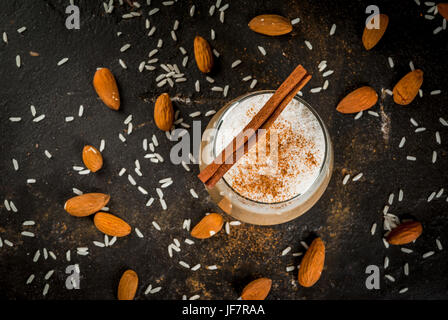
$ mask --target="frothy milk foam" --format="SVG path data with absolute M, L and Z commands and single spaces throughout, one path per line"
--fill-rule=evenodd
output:
M 224 176 L 225 181 L 239 194 L 251 200 L 266 203 L 275 203 L 288 200 L 307 191 L 318 176 L 325 157 L 325 140 L 323 130 L 314 114 L 305 106 L 298 101 L 293 99 L 272 126 L 265 139 L 262 139 L 242 157 L 238 161 Z M 272 93 L 266 93 L 246 98 L 237 105 L 227 110 L 222 123 L 216 137 L 215 154 L 219 154 L 248 123 L 264 105 L 272 95 Z M 267 139 L 271 143 L 266 143 Z

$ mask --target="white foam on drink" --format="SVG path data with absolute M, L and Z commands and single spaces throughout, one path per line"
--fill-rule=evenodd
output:
M 304 105 L 294 98 L 288 105 L 271 127 L 268 136 L 270 143 L 266 144 L 266 139 L 258 140 L 257 147 L 253 146 L 224 176 L 225 181 L 238 193 L 248 199 L 264 203 L 276 203 L 288 200 L 307 191 L 314 182 L 318 176 L 325 157 L 325 139 L 323 130 L 316 116 Z M 216 136 L 215 155 L 219 154 L 248 123 L 264 105 L 272 95 L 272 93 L 266 93 L 249 97 L 228 109 L 223 117 L 220 127 Z M 267 145 L 271 152 L 265 153 Z M 273 146 L 278 144 L 278 149 Z

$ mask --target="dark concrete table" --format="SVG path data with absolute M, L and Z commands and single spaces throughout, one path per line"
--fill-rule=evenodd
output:
M 273 278 L 273 287 L 268 299 L 324 299 L 347 298 L 380 299 L 414 299 L 447 298 L 447 253 L 436 248 L 436 238 L 447 247 L 447 189 L 442 196 L 427 203 L 428 195 L 447 186 L 447 152 L 448 128 L 439 123 L 439 117 L 447 118 L 447 30 L 433 36 L 433 30 L 443 22 L 439 14 L 432 21 L 423 18 L 429 7 L 412 1 L 378 1 L 379 8 L 391 18 L 385 37 L 369 53 L 362 48 L 361 39 L 368 1 L 338 1 L 318 2 L 296 1 L 233 1 L 225 13 L 225 24 L 219 22 L 219 11 L 210 17 L 208 11 L 213 1 L 180 1 L 171 7 L 154 0 L 150 8 L 141 0 L 142 7 L 133 9 L 126 3 L 106 15 L 101 1 L 79 1 L 81 12 L 81 30 L 65 29 L 65 9 L 70 1 L 1 1 L 0 32 L 7 32 L 8 44 L 0 43 L 1 170 L 0 257 L 0 296 L 9 299 L 41 299 L 44 284 L 50 285 L 46 299 L 115 299 L 118 280 L 125 269 L 132 268 L 140 275 L 140 284 L 136 299 L 180 299 L 198 294 L 203 299 L 236 299 L 246 283 L 257 276 Z M 190 218 L 194 226 L 206 212 L 219 211 L 196 176 L 199 170 L 195 164 L 190 172 L 170 163 L 154 164 L 143 158 L 142 140 L 156 134 L 161 144 L 156 150 L 167 160 L 172 144 L 153 122 L 153 103 L 158 94 L 168 91 L 185 121 L 191 125 L 190 113 L 200 109 L 204 128 L 209 118 L 203 115 L 209 109 L 217 110 L 228 100 L 250 91 L 249 83 L 240 80 L 250 74 L 259 81 L 254 90 L 276 88 L 299 62 L 314 75 L 304 91 L 304 98 L 317 109 L 330 130 L 335 150 L 335 166 L 331 182 L 325 194 L 311 211 L 290 223 L 269 227 L 246 225 L 231 227 L 230 236 L 222 230 L 218 235 L 190 246 L 182 242 L 189 234 L 182 227 L 184 219 Z M 64 201 L 73 196 L 73 186 L 85 192 L 108 192 L 111 196 L 110 211 L 122 217 L 145 235 L 141 239 L 134 233 L 106 248 L 96 247 L 92 241 L 103 241 L 103 235 L 95 229 L 91 218 L 77 219 L 63 211 Z M 411 59 L 416 67 L 424 70 L 423 96 L 406 107 L 396 105 L 390 96 L 384 94 L 373 109 L 380 117 L 365 114 L 358 120 L 335 111 L 338 100 L 355 88 L 367 83 L 380 93 L 382 88 L 389 89 L 408 71 Z M 416 243 L 405 246 L 414 252 L 406 255 L 397 247 L 385 248 L 382 241 L 382 211 L 390 193 L 397 195 L 400 188 L 404 190 L 403 202 L 395 200 L 389 211 L 403 218 L 412 217 L 422 222 L 424 231 Z M 297 270 L 286 273 L 286 266 L 299 265 L 301 257 L 292 257 L 292 252 L 305 252 L 299 241 L 310 242 L 317 234 L 326 242 L 327 253 L 323 275 L 314 287 L 305 289 L 297 285 Z M 162 70 L 138 72 L 138 66 L 156 46 L 159 38 L 163 39 L 163 47 L 156 56 L 160 63 L 175 63 L 181 66 L 183 56 L 177 47 L 184 46 L 190 59 L 186 68 L 181 67 L 188 80 L 173 87 L 157 88 L 155 80 Z M 119 112 L 108 110 L 97 97 L 92 86 L 93 73 L 98 66 L 108 66 L 116 76 L 123 104 Z M 252 33 L 246 25 L 252 17 L 264 13 L 276 13 L 301 20 L 289 35 L 273 38 Z M 208 84 L 194 63 L 193 40 L 196 34 L 203 35 L 220 54 L 213 74 L 214 84 Z M 82 164 L 81 151 L 85 144 L 100 145 L 101 138 L 106 140 L 104 168 L 96 174 L 80 175 L 71 167 Z M 176 182 L 164 191 L 169 210 L 163 211 L 157 199 L 150 208 L 144 206 L 148 198 L 128 182 L 126 175 L 130 173 L 155 197 L 158 180 L 170 176 Z M 79 263 L 81 274 L 81 290 L 66 290 L 65 267 Z M 334 70 L 328 90 L 313 95 L 309 90 L 322 85 L 325 80 L 316 68 L 321 60 L 328 60 L 328 69 Z M 378 265 L 381 273 L 381 290 L 366 290 L 367 265 Z M 148 18 L 157 29 L 151 38 L 144 23 L 149 10 L 156 7 L 161 10 Z M 175 237 L 181 241 L 181 251 L 169 258 L 167 248 Z M 344 174 L 364 173 L 361 180 L 342 185 Z M 129 114 L 133 115 L 134 132 L 128 137 L 123 121 Z M 221 86 L 230 85 L 228 97 L 209 89 L 214 85 Z M 179 260 L 203 266 L 197 271 L 187 270 L 178 264 Z M 35 104 L 37 115 L 46 114 L 43 121 L 34 123 L 29 106 Z M 180 22 L 176 43 L 171 39 L 170 32 L 176 18 Z M 18 209 L 17 213 L 6 210 L 2 199 L 12 200 Z M 148 284 L 163 287 L 159 293 L 144 295 Z M 133 171 L 136 158 L 141 161 L 143 176 L 139 178 Z M 123 19 L 122 14 L 141 10 L 143 17 Z M 415 134 L 411 117 L 428 130 Z M 76 247 L 90 247 L 88 256 L 76 255 Z M 43 248 L 53 252 L 58 259 L 43 258 Z M 23 230 L 35 232 L 36 238 L 21 236 Z M 201 93 L 194 92 L 194 81 L 201 81 Z M 233 70 L 229 67 L 237 58 L 244 62 Z M 403 135 L 408 139 L 403 149 L 397 148 Z M 188 13 L 193 2 L 197 9 L 193 19 Z M 119 49 L 127 42 L 133 46 L 122 54 Z M 335 35 L 328 36 L 333 22 L 338 26 Z M 442 144 L 436 144 L 435 131 L 441 132 Z M 191 198 L 190 187 L 198 191 L 199 199 Z M 369 234 L 373 222 L 378 224 L 376 235 Z M 404 276 L 403 266 L 408 261 L 410 276 Z M 27 220 L 36 220 L 36 226 L 21 226 Z M 13 169 L 12 158 L 19 160 L 19 171 Z M 37 263 L 32 261 L 37 249 L 42 253 Z M 48 281 L 43 278 L 53 268 L 56 272 Z M 256 46 L 264 46 L 268 55 L 262 56 Z M 438 153 L 437 163 L 431 163 L 433 149 Z M 281 251 L 290 245 L 291 253 L 281 257 Z M 80 104 L 86 109 L 80 119 L 77 114 Z M 36 275 L 30 285 L 24 284 L 31 273 Z M 423 259 L 422 254 L 435 250 L 434 256 Z M 385 271 L 382 264 L 386 256 L 391 260 Z M 64 56 L 70 59 L 60 67 L 56 65 Z M 21 56 L 21 68 L 15 65 L 16 54 Z M 123 144 L 117 137 L 122 132 L 128 140 Z M 151 225 L 156 220 L 163 230 L 159 232 Z M 71 250 L 71 263 L 65 260 L 66 250 Z M 210 40 L 210 28 L 216 31 L 216 40 Z M 388 56 L 393 57 L 395 68 L 388 66 Z M 9 117 L 22 117 L 19 123 L 10 122 Z M 118 61 L 124 59 L 129 69 L 123 69 Z M 123 166 L 128 172 L 121 177 L 117 174 Z M 218 270 L 206 270 L 207 265 L 218 265 Z M 428 94 L 437 89 L 443 90 L 439 96 Z M 407 155 L 417 156 L 416 162 L 406 160 Z M 314 46 L 311 52 L 305 45 L 305 39 Z M 395 283 L 385 279 L 386 274 L 393 275 Z M 53 155 L 50 160 L 43 154 L 46 149 Z M 20 35 L 16 30 L 23 26 L 28 29 Z M 74 122 L 65 122 L 66 116 L 74 116 Z M 40 53 L 38 57 L 30 56 L 29 51 Z M 29 177 L 38 181 L 27 185 Z M 409 292 L 398 294 L 406 286 Z

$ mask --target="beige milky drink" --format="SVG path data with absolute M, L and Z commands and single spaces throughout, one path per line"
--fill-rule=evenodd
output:
M 322 129 L 315 115 L 306 107 L 297 100 L 292 100 L 269 130 L 268 138 L 269 142 L 263 139 L 250 149 L 247 155 L 243 156 L 224 176 L 225 181 L 239 194 L 251 200 L 266 203 L 276 203 L 288 200 L 298 195 L 305 193 L 317 178 L 325 156 L 325 141 Z M 273 94 L 266 93 L 247 98 L 227 112 L 223 119 L 216 138 L 215 153 L 219 154 L 250 121 L 269 99 Z M 265 148 L 269 148 L 269 154 Z M 276 135 L 275 139 L 270 138 Z
M 288 221 L 304 213 L 319 199 L 328 184 L 331 174 L 333 158 L 333 152 L 327 130 L 316 112 L 304 101 L 296 96 L 283 111 L 263 137 L 249 151 L 246 155 L 242 156 L 213 188 L 208 190 L 213 198 L 223 210 L 238 219 L 255 224 L 276 224 Z M 214 159 L 251 120 L 272 96 L 273 91 L 262 91 L 249 94 L 230 102 L 219 111 L 210 122 L 207 129 L 217 129 L 213 131 L 206 130 L 202 138 L 200 170 L 201 170 Z

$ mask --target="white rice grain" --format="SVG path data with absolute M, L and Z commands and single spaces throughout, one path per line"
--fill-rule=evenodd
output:
M 199 268 L 200 270 L 201 264 L 197 264 L 191 268 L 191 271 L 197 271 Z
M 399 148 L 403 148 L 406 142 L 406 138 L 403 136 L 401 140 L 400 139 Z
M 34 281 L 35 275 L 33 274 L 31 274 L 27 279 L 26 283 L 27 285 L 32 283 L 33 279 Z
M 138 228 L 135 228 L 135 231 L 138 237 L 140 238 L 144 238 L 144 236 Z
M 163 210 L 167 210 L 167 205 L 165 200 L 163 199 L 159 199 L 161 205 Z
M 13 158 L 12 161 L 14 170 L 17 171 L 18 171 L 19 167 L 19 165 L 17 160 Z
M 422 127 L 418 127 L 420 128 L 415 129 L 415 133 L 423 132 L 426 131 L 426 128 Z
M 136 182 L 134 178 L 129 174 L 128 175 L 128 180 L 132 185 L 136 185 Z
M 142 194 L 147 195 L 148 193 L 143 187 L 139 186 L 138 185 L 138 189 Z
M 384 269 L 387 269 L 389 265 L 389 258 L 386 256 L 384 260 L 384 264 L 383 265 Z
M 93 241 L 93 244 L 98 247 L 105 247 L 105 244 L 101 242 L 97 241 Z
M 198 198 L 198 194 L 196 192 L 192 187 L 190 190 L 190 195 L 191 193 L 192 197 L 197 199 Z
M 438 239 L 435 240 L 436 244 L 436 245 L 439 251 L 442 251 L 443 249 L 443 247 L 441 241 Z
M 49 290 L 49 284 L 47 284 L 49 283 L 45 284 L 43 291 L 43 296 L 46 296 Z
M 34 255 L 33 260 L 33 262 L 37 262 L 40 256 L 40 250 L 37 250 Z
M 330 36 L 334 35 L 336 31 L 336 24 L 333 24 L 330 30 Z
M 407 263 L 405 263 L 403 267 L 403 269 L 405 276 L 408 276 L 409 274 L 409 264 Z
M 33 119 L 33 122 L 37 122 L 35 123 L 39 122 L 45 118 L 45 114 L 43 114 Z
M 437 131 L 436 130 L 435 137 L 437 144 L 439 144 L 440 146 L 441 142 L 441 137 L 439 131 Z
M 291 247 L 289 246 L 283 250 L 281 254 L 283 256 L 287 255 L 291 250 Z
M 326 77 L 332 75 L 334 72 L 334 70 L 329 70 L 325 72 L 321 75 L 324 77 Z
M 152 221 L 152 224 L 156 230 L 161 231 L 161 229 L 158 223 L 154 221 Z
M 243 62 L 240 60 L 236 60 L 231 64 L 231 68 L 234 68 L 241 64 Z
M 392 276 L 388 274 L 387 275 L 386 273 L 385 278 L 392 282 L 395 282 L 395 278 Z
M 127 69 L 127 66 L 125 62 L 121 59 L 119 59 L 119 63 L 123 69 Z
M 124 52 L 130 48 L 131 46 L 130 44 L 126 44 L 124 45 L 120 48 L 120 52 Z
M 153 8 L 155 9 L 151 9 L 148 13 L 149 16 L 156 14 L 158 12 L 159 12 L 160 9 L 158 8 Z
M 375 234 L 377 225 L 375 222 L 372 226 L 370 232 L 371 230 L 371 235 L 373 236 Z
M 304 41 L 304 42 L 308 49 L 311 50 L 313 49 L 312 44 L 307 40 Z
M 257 80 L 255 79 L 253 79 L 250 85 L 251 90 L 252 89 L 256 86 L 257 82 Z
M 394 68 L 394 62 L 392 58 L 390 57 L 388 57 L 388 61 L 390 68 Z
M 26 231 L 22 231 L 21 233 L 23 236 L 30 237 L 35 237 L 35 234 L 31 232 Z
M 70 59 L 66 57 L 66 58 L 61 59 L 57 64 L 59 66 L 60 66 L 66 63 L 66 62 Z

